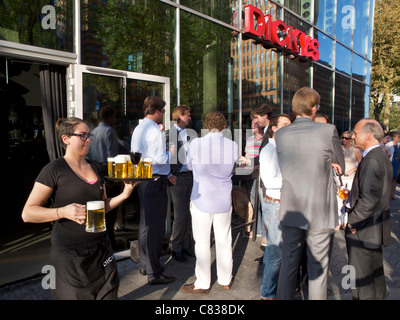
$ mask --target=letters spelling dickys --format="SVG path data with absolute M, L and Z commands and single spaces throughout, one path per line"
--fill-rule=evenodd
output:
M 244 35 L 264 41 L 272 42 L 275 46 L 287 49 L 287 50 L 297 56 L 305 57 L 318 62 L 320 56 L 318 40 L 307 35 L 303 32 L 285 24 L 282 20 L 278 20 L 272 21 L 272 15 L 264 15 L 260 9 L 251 5 L 245 5 L 245 24 Z M 281 40 L 278 34 L 278 29 L 286 33 L 286 36 Z M 256 18 L 257 24 L 257 30 L 254 26 L 254 18 Z

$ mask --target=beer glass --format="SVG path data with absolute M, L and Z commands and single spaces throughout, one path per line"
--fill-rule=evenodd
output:
M 108 176 L 110 177 L 115 177 L 115 167 L 114 158 L 110 157 L 108 158 L 107 159 Z
M 143 178 L 143 166 L 144 162 L 142 161 L 145 159 L 141 159 L 137 165 L 136 170 L 136 178 Z
M 144 158 L 143 161 L 143 178 L 152 178 L 153 166 L 153 159 L 151 158 Z
M 339 198 L 343 200 L 344 200 L 348 199 L 349 191 L 348 189 L 342 186 L 341 186 L 339 190 Z
M 86 205 L 87 212 L 86 221 L 86 232 L 95 233 L 102 232 L 106 231 L 105 209 L 105 205 L 104 201 L 89 201 Z
M 115 159 L 115 178 L 126 178 L 127 176 L 127 164 L 126 157 L 122 155 L 119 155 L 113 159 Z
M 134 171 L 133 173 L 134 166 L 131 160 L 130 160 L 128 161 L 127 162 L 127 177 L 130 178 L 134 178 Z

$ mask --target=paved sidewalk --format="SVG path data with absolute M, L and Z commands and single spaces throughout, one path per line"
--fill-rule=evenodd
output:
M 166 255 L 162 260 L 165 265 L 165 274 L 176 277 L 176 281 L 168 285 L 147 285 L 147 277 L 142 276 L 139 271 L 139 266 L 128 257 L 117 262 L 121 281 L 119 293 L 120 300 L 189 300 L 193 299 L 200 300 L 260 300 L 260 287 L 262 275 L 262 264 L 255 263 L 254 259 L 262 255 L 260 248 L 260 239 L 254 242 L 249 238 L 243 237 L 241 233 L 235 233 L 233 238 L 234 280 L 231 290 L 225 290 L 216 282 L 215 252 L 212 248 L 212 285 L 209 295 L 190 295 L 182 293 L 178 290 L 184 283 L 194 283 L 194 272 L 195 258 L 190 258 L 188 263 L 177 262 Z M 400 300 L 400 213 L 396 210 L 400 210 L 400 189 L 398 188 L 397 199 L 391 202 L 392 242 L 391 246 L 384 248 L 384 266 L 388 289 L 387 300 Z M 328 295 L 328 300 L 351 300 L 351 290 L 343 290 L 341 283 L 346 274 L 341 272 L 343 267 L 348 264 L 343 231 L 336 231 L 334 239 L 333 248 L 330 264 L 330 269 Z M 19 283 L 12 286 L 0 289 L 0 300 L 47 300 L 51 299 L 49 292 L 41 288 L 41 277 Z M 304 297 L 300 292 L 296 298 L 300 300 Z

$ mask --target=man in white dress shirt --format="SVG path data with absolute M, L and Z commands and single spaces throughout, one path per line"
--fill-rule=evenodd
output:
M 141 152 L 143 158 L 152 158 L 154 162 L 153 169 L 153 175 L 159 175 L 159 179 L 155 181 L 145 182 L 140 183 L 137 187 L 140 201 L 140 220 L 138 238 L 139 255 L 141 266 L 141 275 L 147 275 L 149 284 L 166 284 L 176 280 L 172 277 L 168 277 L 162 273 L 163 269 L 160 263 L 161 251 L 163 241 L 168 199 L 167 192 L 167 180 L 172 177 L 170 170 L 169 159 L 166 149 L 166 145 L 158 124 L 162 122 L 166 103 L 159 97 L 156 96 L 152 97 L 147 97 L 144 102 L 143 107 L 145 117 L 141 123 L 134 129 L 131 142 L 131 152 Z

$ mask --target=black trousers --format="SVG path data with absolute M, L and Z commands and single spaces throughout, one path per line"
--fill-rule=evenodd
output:
M 51 290 L 53 300 L 116 300 L 118 297 L 119 279 L 117 267 L 111 246 L 107 235 L 104 241 L 77 248 L 64 248 L 53 244 L 51 248 L 50 257 L 51 264 L 55 267 L 56 275 L 56 288 Z
M 146 270 L 149 281 L 153 280 L 161 275 L 162 269 L 160 262 L 162 247 L 165 231 L 165 223 L 166 219 L 168 198 L 167 193 L 167 180 L 166 176 L 160 176 L 159 180 L 148 182 L 142 182 L 137 186 L 140 202 L 140 218 L 138 238 L 139 255 L 141 268 Z
M 190 201 L 190 197 L 193 185 L 193 176 L 190 171 L 183 173 L 177 175 L 177 180 L 176 185 L 169 185 L 168 189 L 170 193 L 173 205 L 174 218 L 173 222 L 171 239 L 172 251 L 177 252 L 182 252 L 183 249 L 192 250 L 193 241 L 192 237 L 191 226 Z
M 349 264 L 355 268 L 356 278 L 356 288 L 352 290 L 352 298 L 355 300 L 383 300 L 386 296 L 386 284 L 383 266 L 383 254 L 382 247 L 374 249 L 365 248 L 356 234 L 352 234 L 348 228 L 346 228 L 345 234 L 347 250 L 349 259 Z

